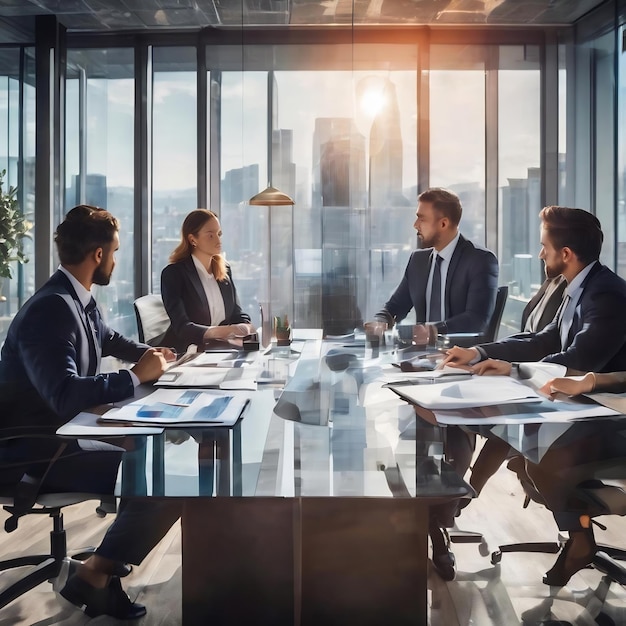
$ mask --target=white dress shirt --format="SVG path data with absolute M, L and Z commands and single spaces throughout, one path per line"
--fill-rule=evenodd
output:
M 426 320 L 431 319 L 430 308 L 430 299 L 432 288 L 433 275 L 435 264 L 434 260 L 437 253 L 442 259 L 440 266 L 441 276 L 441 310 L 440 315 L 435 314 L 432 319 L 441 320 L 446 320 L 445 302 L 446 284 L 447 274 L 451 259 L 459 240 L 460 232 L 457 232 L 456 237 L 446 246 L 438 252 L 433 248 L 433 261 L 431 264 L 426 290 Z

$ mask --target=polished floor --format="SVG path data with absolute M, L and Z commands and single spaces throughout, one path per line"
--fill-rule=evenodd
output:
M 589 569 L 576 574 L 567 586 L 553 596 L 549 587 L 541 584 L 541 577 L 554 561 L 555 556 L 550 554 L 505 554 L 499 566 L 492 565 L 484 547 L 473 544 L 455 544 L 454 549 L 457 558 L 458 576 L 454 582 L 445 583 L 432 571 L 429 580 L 430 626 L 551 626 L 611 624 L 601 613 L 611 616 L 614 625 L 626 625 L 626 590 L 614 583 L 608 587 L 599 572 Z M 486 538 L 489 550 L 496 549 L 499 543 L 530 540 L 554 541 L 558 534 L 551 516 L 539 505 L 532 503 L 524 510 L 521 490 L 513 474 L 502 467 L 485 488 L 480 498 L 465 509 L 457 524 L 464 530 L 481 530 Z M 123 582 L 130 595 L 148 606 L 148 615 L 136 623 L 141 626 L 165 625 L 172 626 L 181 623 L 180 598 L 180 529 L 176 525 L 142 566 Z M 0 626 L 28 625 L 37 626 L 122 623 L 116 620 L 103 617 L 92 620 L 57 596 L 49 583 L 45 583 L 0 611 Z M 66 508 L 65 521 L 70 549 L 97 544 L 110 520 L 97 518 L 94 502 Z M 32 517 L 21 521 L 17 531 L 9 535 L 0 532 L 0 553 L 4 556 L 45 548 L 50 524 L 48 518 Z M 599 518 L 608 529 L 595 531 L 598 542 L 626 546 L 626 518 Z M 10 578 L 9 572 L 0 575 L 0 585 Z

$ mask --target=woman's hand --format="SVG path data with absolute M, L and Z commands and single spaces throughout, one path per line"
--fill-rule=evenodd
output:
M 573 396 L 592 392 L 595 386 L 595 375 L 591 372 L 586 374 L 582 379 L 577 380 L 572 378 L 562 377 L 551 379 L 540 388 L 539 392 L 554 400 L 558 393 L 561 393 L 569 396 Z
M 475 374 L 480 375 L 493 375 L 510 376 L 512 367 L 510 362 L 493 359 L 487 359 L 480 362 L 471 367 L 470 371 Z

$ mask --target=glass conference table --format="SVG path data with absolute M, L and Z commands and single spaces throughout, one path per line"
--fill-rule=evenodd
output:
M 293 343 L 287 354 L 258 355 L 273 380 L 284 376 L 285 384 L 259 386 L 244 417 L 234 427 L 165 431 L 163 435 L 138 438 L 135 452 L 126 452 L 117 493 L 124 496 L 180 498 L 182 502 L 182 599 L 184 624 L 305 624 L 427 624 L 428 507 L 471 493 L 467 484 L 432 451 L 441 450 L 441 432 L 417 418 L 411 406 L 399 401 L 364 404 L 361 390 L 381 373 L 381 365 L 399 357 L 391 350 L 382 350 L 375 359 L 362 342 L 345 343 L 311 340 Z

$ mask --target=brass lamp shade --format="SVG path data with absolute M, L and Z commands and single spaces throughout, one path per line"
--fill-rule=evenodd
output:
M 248 201 L 248 205 L 261 206 L 277 206 L 294 205 L 295 203 L 293 199 L 288 195 L 269 185 L 266 189 L 255 195 Z

